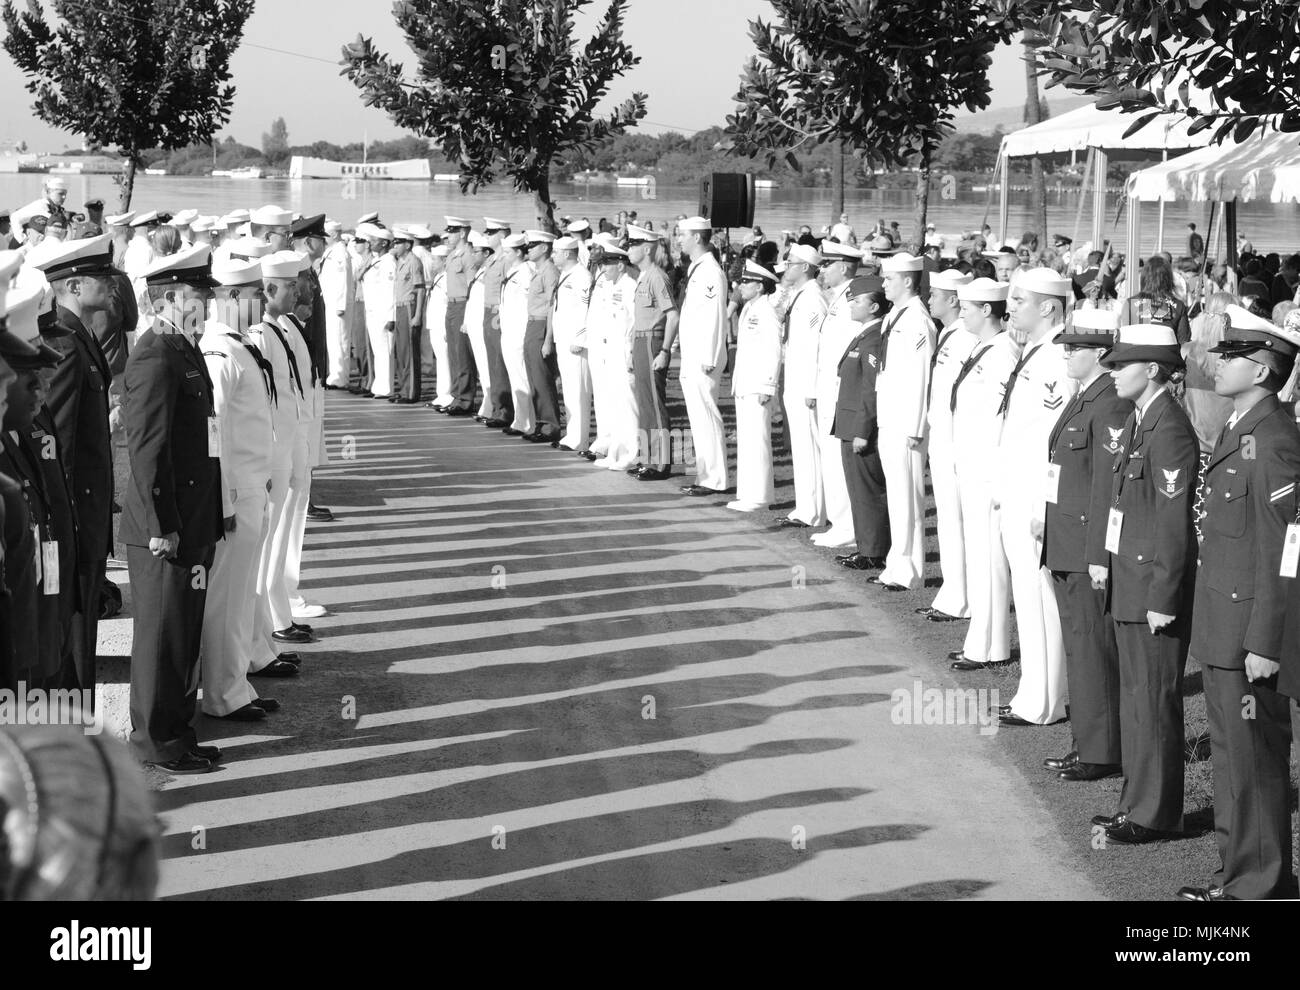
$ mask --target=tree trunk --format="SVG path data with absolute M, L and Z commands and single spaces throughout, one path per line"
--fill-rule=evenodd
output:
M 1035 155 L 1030 161 L 1031 221 L 1038 236 L 1040 250 L 1046 247 L 1048 239 L 1046 212 L 1046 188 L 1041 159 Z M 1024 42 L 1027 94 L 1025 106 L 1025 122 L 1028 127 L 1043 121 L 1042 106 L 1034 60 L 1035 50 L 1033 42 L 1028 39 Z
M 845 192 L 845 174 L 843 141 L 835 140 L 832 144 L 832 184 L 831 217 L 829 222 L 832 227 L 839 222 L 840 215 L 844 212 Z
M 559 233 L 554 216 L 554 204 L 550 201 L 549 180 L 549 172 L 542 174 L 534 184 L 533 193 L 538 229 L 555 234 Z
M 137 159 L 134 153 L 128 153 L 124 170 L 118 178 L 120 193 L 119 214 L 128 212 L 133 194 L 138 164 Z
M 920 255 L 924 240 L 927 221 L 929 184 L 931 169 L 932 149 L 927 146 L 922 151 L 915 190 L 915 212 L 913 237 L 908 249 L 914 254 Z

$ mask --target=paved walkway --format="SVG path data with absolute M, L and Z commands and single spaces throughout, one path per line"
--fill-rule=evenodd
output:
M 900 724 L 894 691 L 947 686 L 909 645 L 907 631 L 860 597 L 822 557 L 732 512 L 677 495 L 677 483 L 637 483 L 563 452 L 507 439 L 468 420 L 331 393 L 328 438 L 333 464 L 317 472 L 318 501 L 334 508 L 336 522 L 309 526 L 304 589 L 334 613 L 313 623 L 321 634 L 296 681 L 259 682 L 286 707 L 250 733 L 205 718 L 199 734 L 227 750 L 227 766 L 211 776 L 173 779 L 161 795 L 165 830 L 162 896 L 196 898 L 763 898 L 872 899 L 1096 897 L 1096 891 L 1074 871 L 1045 809 L 979 726 Z

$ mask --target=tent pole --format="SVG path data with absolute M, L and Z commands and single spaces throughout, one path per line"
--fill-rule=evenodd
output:
M 1106 189 L 1108 173 L 1108 156 L 1105 150 L 1101 148 L 1095 148 L 1094 205 L 1092 239 L 1095 250 L 1103 250 L 1104 236 L 1104 226 L 1106 210 Z
M 1001 163 L 999 243 L 999 247 L 1006 242 L 1009 223 L 1009 155 L 1003 154 Z
M 1093 171 L 1094 163 L 1095 149 L 1090 147 L 1088 151 L 1082 183 L 1079 192 L 1079 201 L 1077 206 L 1075 223 L 1073 228 L 1071 250 L 1074 250 L 1074 244 L 1078 242 L 1079 233 L 1084 205 L 1087 200 L 1088 183 Z M 1093 250 L 1100 250 L 1099 246 L 1094 244 Z
M 1236 200 L 1224 202 L 1225 231 L 1227 260 L 1229 265 L 1236 270 L 1239 260 L 1237 253 L 1237 221 Z
M 1165 222 L 1165 201 L 1163 198 L 1159 201 L 1158 218 L 1158 230 L 1156 246 L 1157 253 L 1163 251 L 1163 242 Z M 1162 162 L 1167 162 L 1167 148 L 1162 151 Z
M 1125 282 L 1126 292 L 1131 295 L 1137 292 L 1140 284 L 1139 263 L 1141 256 L 1141 202 L 1136 195 L 1129 195 L 1128 200 L 1128 208 L 1125 265 Z

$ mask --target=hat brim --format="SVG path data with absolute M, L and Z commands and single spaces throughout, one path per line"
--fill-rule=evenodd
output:
M 1109 368 L 1119 364 L 1139 362 L 1144 363 L 1152 362 L 1170 365 L 1179 369 L 1185 367 L 1184 359 L 1178 347 L 1165 345 L 1126 345 L 1122 343 L 1107 349 L 1100 359 L 1102 365 Z
M 1104 334 L 1100 333 L 1083 335 L 1062 332 L 1053 337 L 1053 342 L 1058 344 L 1088 347 L 1103 350 L 1113 349 L 1113 334 Z

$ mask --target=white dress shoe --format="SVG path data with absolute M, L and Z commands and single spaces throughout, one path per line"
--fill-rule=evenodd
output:
M 842 548 L 856 545 L 856 541 L 851 535 L 846 538 L 843 534 L 837 533 L 832 529 L 821 533 L 814 534 L 811 538 L 812 543 L 819 546 L 831 548 Z
M 727 503 L 726 508 L 742 512 L 753 512 L 765 507 L 765 506 L 759 503 L 749 502 L 735 500 Z
M 295 602 L 291 602 L 291 610 L 293 618 L 297 620 L 317 618 L 328 615 L 328 611 L 324 606 L 314 603 L 307 603 L 303 599 Z

